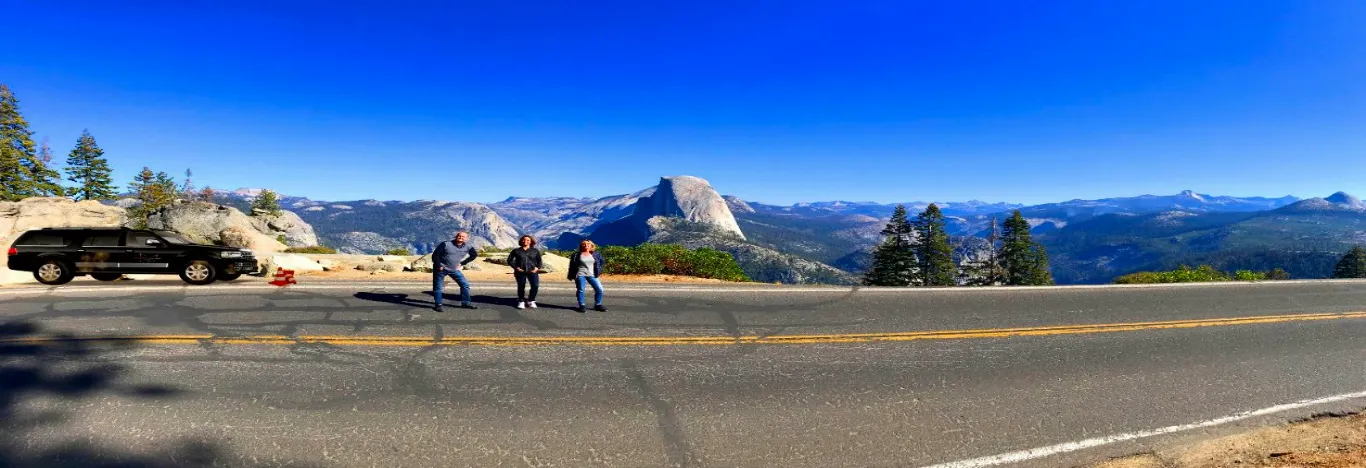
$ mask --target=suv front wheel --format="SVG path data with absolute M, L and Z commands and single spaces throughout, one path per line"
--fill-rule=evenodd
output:
M 70 282 L 74 277 L 74 272 L 70 266 L 65 262 L 60 260 L 53 259 L 44 261 L 34 272 L 35 279 L 41 283 L 47 285 L 61 285 Z
M 194 260 L 184 265 L 179 274 L 182 280 L 193 285 L 206 285 L 214 282 L 218 274 L 215 267 L 209 262 L 202 260 Z

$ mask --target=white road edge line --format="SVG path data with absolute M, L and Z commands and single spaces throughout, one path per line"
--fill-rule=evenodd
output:
M 1137 439 L 1215 426 L 1260 416 L 1318 405 L 1366 397 L 1366 391 L 1306 400 L 1259 409 L 1195 423 L 1165 427 L 1151 430 L 1127 433 L 1089 439 L 978 458 L 931 465 L 923 468 L 975 468 L 1022 462 L 1064 453 Z

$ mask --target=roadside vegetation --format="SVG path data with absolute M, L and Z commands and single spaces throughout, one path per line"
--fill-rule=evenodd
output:
M 412 256 L 413 254 L 410 249 L 404 248 L 396 248 L 385 251 L 384 255 L 397 256 Z
M 314 246 L 310 247 L 297 247 L 289 248 L 284 251 L 285 253 L 308 254 L 337 254 L 336 250 L 330 247 L 322 246 Z
M 1238 270 L 1231 272 L 1221 271 L 1209 265 L 1203 265 L 1193 268 L 1189 266 L 1183 265 L 1176 269 L 1169 271 L 1152 271 L 1138 272 L 1118 277 L 1114 282 L 1118 284 L 1147 284 L 1209 282 L 1287 280 L 1291 277 L 1287 272 L 1279 268 L 1263 272 L 1248 270 Z
M 744 272 L 731 254 L 710 248 L 688 249 L 679 245 L 646 243 L 635 247 L 603 246 L 598 249 L 605 261 L 604 274 L 639 275 L 675 275 L 738 282 L 752 281 Z M 551 250 L 546 252 L 568 258 L 576 253 L 571 250 Z
M 953 251 L 945 226 L 945 217 L 935 203 L 930 205 L 912 222 L 904 206 L 897 206 L 890 221 L 882 232 L 884 240 L 874 251 L 871 265 L 862 282 L 870 286 L 947 286 L 1050 285 L 1055 283 L 1050 272 L 1047 252 L 1042 245 L 1032 239 L 1029 224 L 1017 209 L 1004 223 L 1001 235 L 996 235 L 996 225 L 994 221 L 981 259 L 954 264 Z
M 1343 256 L 1337 264 L 1334 270 L 1333 278 L 1366 278 L 1366 248 L 1358 246 L 1353 248 Z

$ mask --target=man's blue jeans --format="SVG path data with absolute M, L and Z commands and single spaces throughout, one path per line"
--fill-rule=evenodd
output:
M 453 278 L 460 288 L 461 304 L 466 305 L 470 304 L 470 288 L 468 282 L 460 270 L 452 270 L 438 271 L 434 270 L 433 277 L 433 291 L 435 304 L 440 307 L 443 303 L 443 292 L 445 279 L 448 275 Z
M 599 278 L 588 276 L 577 276 L 576 279 L 578 305 L 584 305 L 586 282 L 592 286 L 595 292 L 595 305 L 601 305 L 603 300 L 603 290 Z

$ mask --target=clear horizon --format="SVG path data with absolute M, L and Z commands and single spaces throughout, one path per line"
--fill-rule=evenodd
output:
M 1107 196 L 1085 199 L 1079 198 L 1045 201 L 1037 203 L 1023 203 L 1006 200 L 982 200 L 978 199 L 950 200 L 929 199 L 892 201 L 833 199 L 821 200 L 807 200 L 790 203 L 771 203 L 761 199 L 750 199 L 739 197 L 745 202 L 776 206 L 788 206 L 799 204 L 842 202 L 849 203 L 872 203 L 886 205 L 921 203 L 966 203 L 977 202 L 985 204 L 1016 204 L 1028 206 L 1067 202 L 1077 200 L 1121 199 L 1145 196 L 1173 196 L 1181 194 L 1184 190 L 1173 193 L 1149 193 L 1130 195 Z M 539 196 L 535 197 L 511 195 L 492 200 L 468 200 L 433 198 L 402 199 L 367 197 L 340 199 L 329 199 L 314 197 L 303 194 L 277 192 L 279 196 L 304 198 L 317 202 L 335 203 L 361 201 L 389 201 L 410 202 L 426 200 L 435 201 L 465 202 L 485 204 L 492 204 L 512 198 L 563 198 L 598 199 L 634 193 L 653 186 L 649 185 L 639 189 L 621 193 L 599 196 Z M 1329 193 L 1304 196 L 1291 194 L 1274 196 L 1270 195 L 1234 195 L 1204 192 L 1204 191 L 1187 189 L 1198 195 L 1214 197 L 1253 198 L 1275 199 L 1289 197 L 1301 199 L 1326 198 L 1340 192 L 1355 196 L 1359 194 L 1341 190 L 1335 190 Z M 234 192 L 267 189 L 264 187 L 239 187 L 235 189 L 216 189 L 223 192 Z M 733 194 L 712 185 L 721 196 L 733 196 Z
M 724 194 L 773 205 L 840 200 L 881 202 L 980 200 L 1024 205 L 1193 191 L 1210 195 L 1314 198 L 1340 191 L 1366 195 L 1366 90 L 1366 4 L 1359 2 L 1185 2 L 1167 0 L 1130 5 L 1099 4 L 848 2 L 616 4 L 594 8 L 567 2 L 508 4 L 421 1 L 377 8 L 370 2 L 293 2 L 277 5 L 127 5 L 24 2 L 8 7 L 11 35 L 27 39 L 0 64 L 0 82 L 12 86 L 37 141 L 46 137 L 60 162 L 85 128 L 98 138 L 122 188 L 143 165 L 178 177 L 191 167 L 197 186 L 260 187 L 321 200 L 438 199 L 492 203 L 511 196 L 596 198 L 638 191 L 664 175 L 689 174 L 707 179 Z

